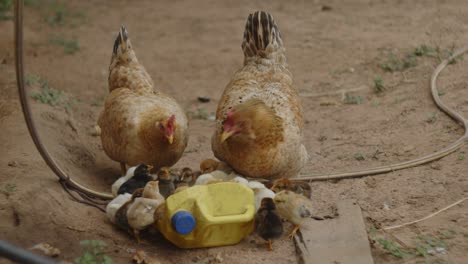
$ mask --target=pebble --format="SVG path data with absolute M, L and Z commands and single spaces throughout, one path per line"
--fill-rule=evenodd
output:
M 8 161 L 8 166 L 13 167 L 18 167 L 19 163 L 16 161 L 10 161 L 9 163 Z

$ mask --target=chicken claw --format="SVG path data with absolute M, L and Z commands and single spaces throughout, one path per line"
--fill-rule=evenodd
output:
M 300 225 L 295 225 L 295 226 L 292 230 L 288 236 L 289 239 L 293 239 L 295 234 L 296 234 L 300 227 Z
M 138 244 L 142 243 L 141 242 L 141 240 L 139 234 L 139 230 L 135 229 L 133 229 L 133 233 L 136 239 Z
M 266 240 L 266 246 L 268 251 L 273 251 L 272 242 L 272 240 L 268 240 L 267 242 Z

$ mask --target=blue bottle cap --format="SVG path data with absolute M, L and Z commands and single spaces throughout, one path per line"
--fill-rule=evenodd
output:
M 172 216 L 171 221 L 172 226 L 176 231 L 178 233 L 184 235 L 188 234 L 194 229 L 195 225 L 195 220 L 193 216 L 190 212 L 184 211 L 178 211 Z

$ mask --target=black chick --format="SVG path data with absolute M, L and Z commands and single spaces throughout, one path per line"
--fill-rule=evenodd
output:
M 272 198 L 267 197 L 262 199 L 260 208 L 258 210 L 255 217 L 255 230 L 258 235 L 267 241 L 266 244 L 268 250 L 273 251 L 271 239 L 277 238 L 281 236 L 283 232 L 283 226 L 281 218 L 276 211 L 276 207 Z
M 162 196 L 166 199 L 172 194 L 174 193 L 175 189 L 174 180 L 176 179 L 171 175 L 170 170 L 168 167 L 163 167 L 159 170 L 158 174 L 159 186 L 159 191 Z
M 149 165 L 142 164 L 138 165 L 134 172 L 134 176 L 121 185 L 117 193 L 117 194 L 121 194 L 128 193 L 133 194 L 134 191 L 140 188 L 144 188 L 148 182 L 154 180 L 151 174 L 150 175 L 150 171 L 153 167 L 150 165 Z

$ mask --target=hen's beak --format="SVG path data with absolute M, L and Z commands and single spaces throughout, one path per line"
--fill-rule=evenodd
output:
M 174 139 L 173 135 L 168 135 L 170 136 L 166 136 L 167 140 L 168 140 L 169 144 L 172 144 Z
M 221 143 L 223 143 L 230 137 L 235 133 L 232 131 L 224 131 L 221 136 Z

